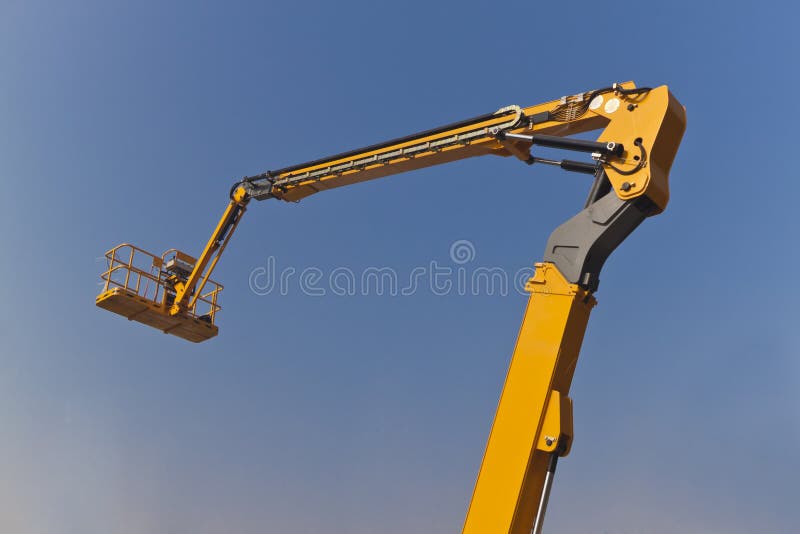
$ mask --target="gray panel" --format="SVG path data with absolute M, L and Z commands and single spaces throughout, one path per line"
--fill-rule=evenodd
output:
M 645 197 L 629 201 L 620 200 L 613 189 L 557 228 L 551 235 L 547 243 L 544 260 L 555 264 L 568 281 L 578 284 L 591 291 L 596 291 L 599 284 L 599 273 L 608 257 L 624 240 L 654 209 L 653 203 Z

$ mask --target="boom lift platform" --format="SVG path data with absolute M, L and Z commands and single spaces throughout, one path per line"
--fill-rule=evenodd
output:
M 183 314 L 170 315 L 167 311 L 174 302 L 178 284 L 184 284 L 197 263 L 196 259 L 172 248 L 161 256 L 156 256 L 124 242 L 105 253 L 108 269 L 100 275 L 104 283 L 103 291 L 96 299 L 97 306 L 190 341 L 199 342 L 217 336 L 218 328 L 214 323 L 216 313 L 221 309 L 216 299 L 224 286 L 210 279 L 191 301 Z
M 644 219 L 664 211 L 669 199 L 668 175 L 686 126 L 685 110 L 665 86 L 644 89 L 627 82 L 528 107 L 510 106 L 481 116 L 371 146 L 245 178 L 232 187 L 228 204 L 199 258 L 172 249 L 159 257 L 126 243 L 107 251 L 108 269 L 102 275 L 104 290 L 96 299 L 97 306 L 195 343 L 217 336 L 218 297 L 223 287 L 209 278 L 251 200 L 275 199 L 296 202 L 317 192 L 470 157 L 488 155 L 513 156 L 527 164 L 557 165 L 565 170 L 594 177 L 583 209 L 556 229 L 549 238 L 543 259 L 525 288 L 531 293 L 463 528 L 462 534 L 540 533 L 558 458 L 568 454 L 572 441 L 572 402 L 568 394 L 601 271 L 606 259 Z M 555 160 L 534 156 L 531 151 L 536 146 L 588 153 L 592 161 Z M 595 142 L 569 136 L 602 129 Z M 496 196 L 504 194 L 496 181 L 486 182 L 486 193 Z

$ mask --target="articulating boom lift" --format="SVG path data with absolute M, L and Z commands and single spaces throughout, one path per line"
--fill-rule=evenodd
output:
M 543 260 L 525 287 L 531 293 L 463 528 L 462 534 L 540 533 L 558 457 L 568 454 L 572 439 L 572 404 L 568 394 L 602 267 L 609 255 L 643 220 L 664 210 L 669 200 L 668 175 L 686 126 L 685 110 L 665 86 L 638 89 L 631 81 L 525 108 L 509 106 L 492 113 L 387 142 L 242 179 L 231 190 L 229 203 L 199 259 L 173 249 L 158 257 L 126 243 L 107 252 L 108 270 L 102 274 L 106 287 L 96 300 L 98 306 L 196 343 L 216 336 L 217 297 L 223 287 L 209 278 L 251 199 L 297 201 L 320 191 L 475 156 L 489 155 L 514 156 L 528 164 L 558 165 L 565 170 L 593 175 L 594 179 L 584 208 L 550 235 Z M 530 154 L 533 145 L 589 153 L 594 162 L 543 159 Z M 568 136 L 601 128 L 597 142 Z

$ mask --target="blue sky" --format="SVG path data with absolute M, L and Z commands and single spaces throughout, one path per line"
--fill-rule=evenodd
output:
M 93 306 L 103 251 L 124 240 L 157 252 L 172 247 L 198 252 L 224 206 L 233 179 L 517 104 L 528 105 L 631 78 L 641 85 L 668 84 L 688 110 L 688 129 L 671 175 L 672 201 L 666 213 L 643 224 L 607 262 L 573 386 L 576 433 L 572 454 L 560 465 L 546 525 L 551 532 L 622 533 L 651 532 L 793 532 L 800 521 L 795 475 L 800 471 L 800 340 L 794 267 L 798 264 L 796 200 L 800 194 L 795 161 L 796 9 L 787 3 L 668 2 L 659 4 L 427 2 L 382 3 L 264 2 L 45 2 L 5 0 L 0 7 L 0 241 L 5 252 L 0 319 L 0 530 L 22 534 L 225 532 L 361 533 L 452 532 L 460 529 L 524 306 L 520 295 L 324 296 L 257 294 L 249 289 L 249 274 L 273 257 L 283 267 L 390 267 L 404 273 L 434 260 L 447 264 L 451 243 L 462 239 L 474 244 L 473 266 L 525 267 L 540 259 L 549 231 L 581 207 L 588 184 L 582 177 L 490 158 L 462 162 L 316 195 L 299 204 L 253 203 L 215 274 L 225 285 L 219 337 L 203 345 L 191 345 L 102 312 Z

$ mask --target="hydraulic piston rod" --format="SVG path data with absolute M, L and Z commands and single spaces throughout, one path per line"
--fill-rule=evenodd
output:
M 558 460 L 559 456 L 557 451 L 551 454 L 545 478 L 544 485 L 540 499 L 538 509 L 533 528 L 532 534 L 542 534 L 544 519 L 551 491 Z
M 614 142 L 600 142 L 541 134 L 535 134 L 531 135 L 508 133 L 499 133 L 498 137 L 501 139 L 507 139 L 525 141 L 538 146 L 591 153 L 598 153 L 605 156 L 611 155 L 619 157 L 624 153 L 624 145 Z

